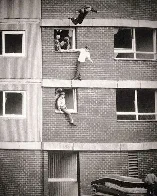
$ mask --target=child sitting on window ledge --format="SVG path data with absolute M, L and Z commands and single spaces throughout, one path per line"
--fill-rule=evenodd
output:
M 58 110 L 63 112 L 64 114 L 68 116 L 69 120 L 69 123 L 74 126 L 76 126 L 76 124 L 74 124 L 73 119 L 70 112 L 68 111 L 65 103 L 65 92 L 61 90 L 63 89 L 60 89 L 56 92 L 58 93 L 58 97 L 56 99 L 56 106 Z

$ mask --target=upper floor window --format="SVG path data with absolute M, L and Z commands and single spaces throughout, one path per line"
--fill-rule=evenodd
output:
M 7 56 L 24 56 L 25 52 L 25 32 L 23 31 L 0 31 L 0 55 Z
M 77 104 L 76 93 L 76 89 L 69 88 L 65 88 L 63 89 L 62 87 L 62 89 L 65 93 L 65 103 L 67 108 L 70 113 L 76 113 L 77 111 Z M 56 98 L 56 102 L 58 97 L 59 97 L 58 89 L 57 87 L 55 94 Z M 59 112 L 57 108 L 57 105 L 55 105 L 55 108 L 56 112 Z
M 135 59 L 156 60 L 156 30 L 149 28 L 117 28 L 116 30 L 115 28 L 114 41 L 114 50 L 115 58 L 118 59 Z
M 55 29 L 54 32 L 55 51 L 67 51 L 69 49 L 75 49 L 75 29 L 65 29 L 61 28 L 63 29 L 58 28 L 60 29 Z
M 141 89 L 137 90 L 131 89 L 117 89 L 116 93 L 116 97 L 117 115 L 117 120 L 157 120 L 157 96 L 157 91 L 150 89 Z
M 0 91 L 0 116 L 7 117 L 21 117 L 25 116 L 25 92 L 23 91 Z

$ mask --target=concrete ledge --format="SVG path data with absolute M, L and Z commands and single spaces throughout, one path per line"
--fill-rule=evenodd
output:
M 0 142 L 0 149 L 11 149 L 15 150 L 13 149 L 24 150 L 41 150 L 41 142 Z
M 153 142 L 137 143 L 70 143 L 52 142 L 43 142 L 42 145 L 42 150 L 60 150 L 81 151 L 136 151 L 153 150 L 157 150 L 157 142 Z
M 117 81 L 103 80 L 84 80 L 80 81 L 76 80 L 72 80 L 72 84 L 71 82 L 72 87 L 75 87 L 73 88 L 77 87 L 86 88 L 86 87 L 97 88 L 117 88 Z
M 157 150 L 157 142 L 153 142 L 135 143 L 73 143 L 55 142 L 0 142 L 0 149 L 25 150 L 45 150 L 49 151 L 49 150 L 68 151 L 66 150 L 73 151 L 136 151 L 153 150 Z
M 57 142 L 42 142 L 42 150 L 71 150 L 69 151 L 73 150 L 73 143 L 69 143 Z
M 157 88 L 157 81 L 142 81 L 126 80 L 122 81 L 106 80 L 81 80 L 83 81 L 75 80 L 59 80 L 47 79 L 43 79 L 42 84 L 43 87 L 52 87 L 54 88 L 59 87 L 76 88 L 109 88 L 113 89 L 120 88 L 147 88 L 152 89 Z
M 43 79 L 42 84 L 43 87 L 71 87 L 71 80 L 55 80 L 47 79 Z
M 41 22 L 40 26 L 65 26 L 73 26 L 77 27 L 82 26 L 97 26 L 116 27 L 144 27 L 153 28 L 157 28 L 157 21 L 141 20 L 123 19 L 103 19 L 99 18 L 97 19 L 85 19 L 82 24 L 75 25 L 70 21 L 72 20 L 66 19 L 42 19 Z
M 117 88 L 139 88 L 142 86 L 140 84 L 142 83 L 139 81 L 127 80 L 129 81 L 125 80 L 127 81 L 118 81 L 117 84 L 118 84 Z

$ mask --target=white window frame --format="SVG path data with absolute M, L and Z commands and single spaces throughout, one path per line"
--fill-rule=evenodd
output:
M 119 53 L 125 53 L 123 54 L 130 53 L 134 54 L 134 57 L 132 58 L 116 58 L 115 56 L 115 59 L 124 60 L 122 59 L 129 60 L 133 60 L 131 59 L 138 60 L 156 60 L 157 58 L 156 43 L 157 45 L 156 36 L 156 29 L 152 29 L 153 31 L 153 52 L 144 52 L 136 51 L 136 41 L 135 30 L 138 28 L 128 28 L 132 30 L 132 36 L 133 34 L 132 41 L 132 49 L 120 48 L 114 48 L 114 53 L 115 55 Z M 150 59 L 136 58 L 136 54 L 150 54 L 154 55 L 154 58 Z M 126 28 L 127 30 L 127 27 Z
M 17 56 L 25 56 L 25 31 L 2 31 L 2 55 L 5 56 L 14 56 L 12 57 Z M 5 53 L 5 35 L 7 34 L 12 34 L 10 35 L 15 34 L 22 34 L 23 35 L 22 38 L 22 53 Z
M 3 104 L 2 102 L 3 106 L 2 115 L 0 115 L 0 117 L 13 117 L 17 118 L 20 117 L 25 118 L 26 116 L 26 92 L 24 91 L 0 91 L 3 92 Z M 5 106 L 6 108 L 5 104 L 6 98 L 6 93 L 19 93 L 17 94 L 21 93 L 22 95 L 22 114 L 21 115 L 15 114 L 6 114 L 5 111 Z
M 73 91 L 73 97 L 74 109 L 66 109 L 71 113 L 77 113 L 77 90 L 76 89 L 72 89 Z M 63 113 L 63 112 L 56 109 L 55 108 L 55 112 L 58 113 Z M 71 89 L 69 88 L 63 88 L 63 92 L 64 90 L 65 89 Z
M 134 101 L 135 107 L 135 112 L 116 112 L 117 116 L 120 115 L 127 115 L 125 116 L 129 115 L 133 115 L 137 117 L 136 118 L 135 120 L 118 120 L 117 118 L 117 121 L 157 121 L 157 90 L 154 90 L 155 96 L 155 113 L 139 113 L 138 111 L 137 96 L 137 91 L 138 91 L 136 88 L 135 93 L 135 97 Z M 139 114 L 140 116 L 143 115 L 148 115 L 146 116 L 151 115 L 155 115 L 155 119 L 153 120 L 154 119 L 150 120 L 139 120 L 138 118 Z
M 57 30 L 72 30 L 72 44 L 71 49 L 76 49 L 76 39 L 75 32 L 75 28 L 55 28 L 54 31 Z M 66 52 L 70 50 L 66 50 L 62 49 L 62 52 Z M 54 51 L 57 52 L 61 52 L 59 51 Z

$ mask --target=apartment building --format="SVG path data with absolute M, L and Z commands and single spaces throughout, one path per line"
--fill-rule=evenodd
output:
M 157 154 L 157 125 L 156 121 L 157 115 L 156 109 L 157 91 L 157 67 L 156 55 L 157 21 L 157 2 L 153 0 L 139 0 L 135 1 L 119 0 L 95 0 L 87 1 L 75 0 L 71 1 L 55 0 L 18 0 L 6 1 L 2 0 L 0 8 L 1 28 L 0 37 L 0 62 L 1 70 L 0 74 L 1 102 L 0 112 L 1 116 L 0 121 L 1 130 L 0 139 L 0 162 L 1 166 L 0 177 L 1 182 L 0 189 L 0 195 L 16 195 L 87 196 L 91 195 L 91 181 L 109 174 L 115 174 L 138 177 L 143 179 L 151 167 L 157 168 L 156 160 Z M 71 126 L 66 116 L 55 108 L 56 92 L 58 88 L 64 89 L 67 108 L 71 112 L 77 126 Z M 88 61 L 81 67 L 82 80 L 71 80 L 76 70 L 76 64 L 79 54 L 73 50 L 78 49 L 89 46 L 92 62 Z M 88 4 L 97 9 L 97 13 L 89 12 L 82 24 L 75 25 L 67 18 L 79 15 L 77 10 Z M 61 53 L 55 46 L 55 39 L 58 34 L 60 43 L 68 36 L 71 51 L 64 49 Z

